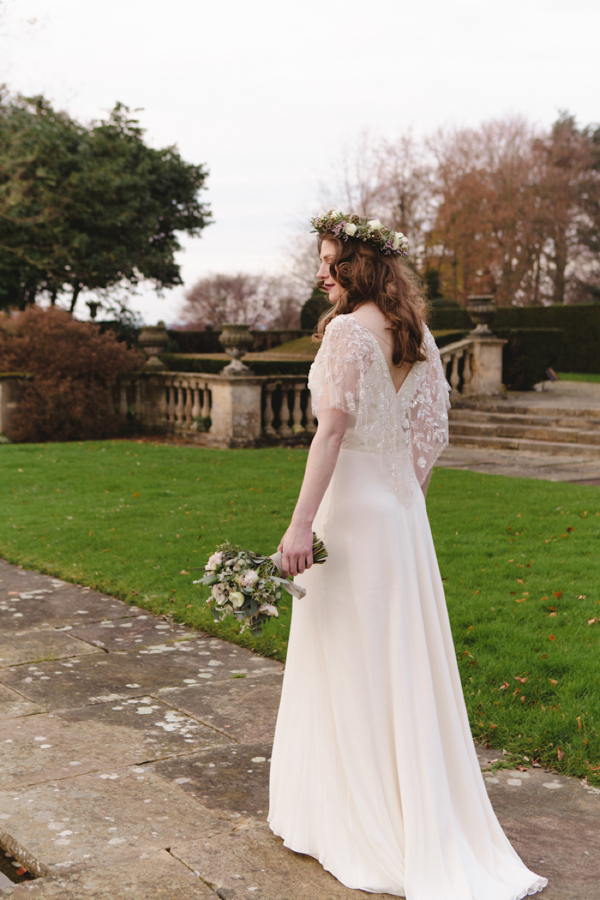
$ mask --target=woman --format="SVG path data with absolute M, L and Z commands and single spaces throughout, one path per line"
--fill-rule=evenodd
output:
M 284 570 L 298 579 L 308 594 L 295 604 L 271 766 L 270 826 L 291 850 L 314 856 L 347 887 L 423 900 L 515 900 L 540 891 L 548 881 L 527 870 L 505 837 L 488 800 L 470 732 L 424 498 L 433 463 L 447 442 L 447 385 L 435 343 L 423 320 L 424 304 L 409 268 L 400 259 L 406 255 L 406 239 L 379 224 L 333 211 L 312 221 L 318 236 L 321 264 L 317 275 L 334 306 L 318 325 L 322 343 L 309 377 L 313 408 L 318 420 L 297 505 L 281 544 Z M 311 568 L 312 529 L 323 539 L 330 554 L 325 565 Z

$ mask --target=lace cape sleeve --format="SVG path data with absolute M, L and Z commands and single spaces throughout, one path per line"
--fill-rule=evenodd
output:
M 425 361 L 416 364 L 415 383 L 408 412 L 411 449 L 415 474 L 420 485 L 424 484 L 429 476 L 435 462 L 448 443 L 448 432 L 449 386 L 445 376 L 438 348 L 429 330 L 425 327 L 424 348 L 427 357 Z
M 331 321 L 327 327 L 322 343 L 309 375 L 309 386 L 311 393 L 313 414 L 318 418 L 319 412 L 325 409 L 338 409 L 350 415 L 357 415 L 359 397 L 363 394 L 366 374 L 373 361 L 373 347 L 360 328 L 346 316 L 340 315 Z

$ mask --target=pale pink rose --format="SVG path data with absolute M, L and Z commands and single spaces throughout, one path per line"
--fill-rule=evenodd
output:
M 256 572 L 252 570 L 250 570 L 243 573 L 240 578 L 240 582 L 243 587 L 252 587 L 258 582 L 259 578 Z
M 217 551 L 211 555 L 205 567 L 205 571 L 214 571 L 221 565 L 223 560 L 223 556 L 222 552 Z

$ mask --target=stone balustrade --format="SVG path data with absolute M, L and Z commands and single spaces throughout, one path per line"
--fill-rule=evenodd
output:
M 317 428 L 311 410 L 306 376 L 289 375 L 273 376 L 237 375 L 233 376 L 146 370 L 119 384 L 115 398 L 116 405 L 123 417 L 131 412 L 139 422 L 151 429 L 156 428 L 183 435 L 197 443 L 231 447 L 256 445 L 262 443 L 308 443 Z M 441 357 L 452 390 L 451 399 L 455 402 L 462 397 L 502 394 L 502 339 L 472 333 L 464 339 L 441 348 Z M 0 435 L 17 405 L 21 379 L 0 377 Z
M 150 427 L 162 427 L 169 431 L 185 435 L 195 442 L 225 446 L 246 446 L 262 442 L 308 441 L 316 429 L 316 423 L 312 415 L 306 376 L 234 376 L 165 372 L 143 373 L 120 383 L 119 410 L 124 415 L 132 411 L 139 421 Z

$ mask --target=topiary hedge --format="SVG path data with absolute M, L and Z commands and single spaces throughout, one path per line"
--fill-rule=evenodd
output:
M 556 368 L 563 344 L 564 334 L 561 329 L 521 328 L 512 329 L 494 329 L 495 335 L 507 341 L 503 349 L 503 383 L 508 390 L 521 391 L 532 390 L 535 384 L 545 379 L 546 370 L 550 367 Z
M 594 305 L 558 305 L 546 307 L 499 307 L 492 326 L 494 333 L 508 329 L 560 329 L 565 333 L 561 351 L 553 367 L 563 372 L 600 373 L 600 304 Z M 439 308 L 434 306 L 432 310 L 431 329 L 472 329 L 467 312 L 464 308 Z
M 175 354 L 163 354 L 160 358 L 170 371 L 190 373 L 219 374 L 230 360 L 221 358 L 201 358 Z M 249 367 L 253 375 L 262 376 L 285 375 L 307 375 L 311 364 L 311 360 L 253 360 L 243 359 L 244 363 Z

